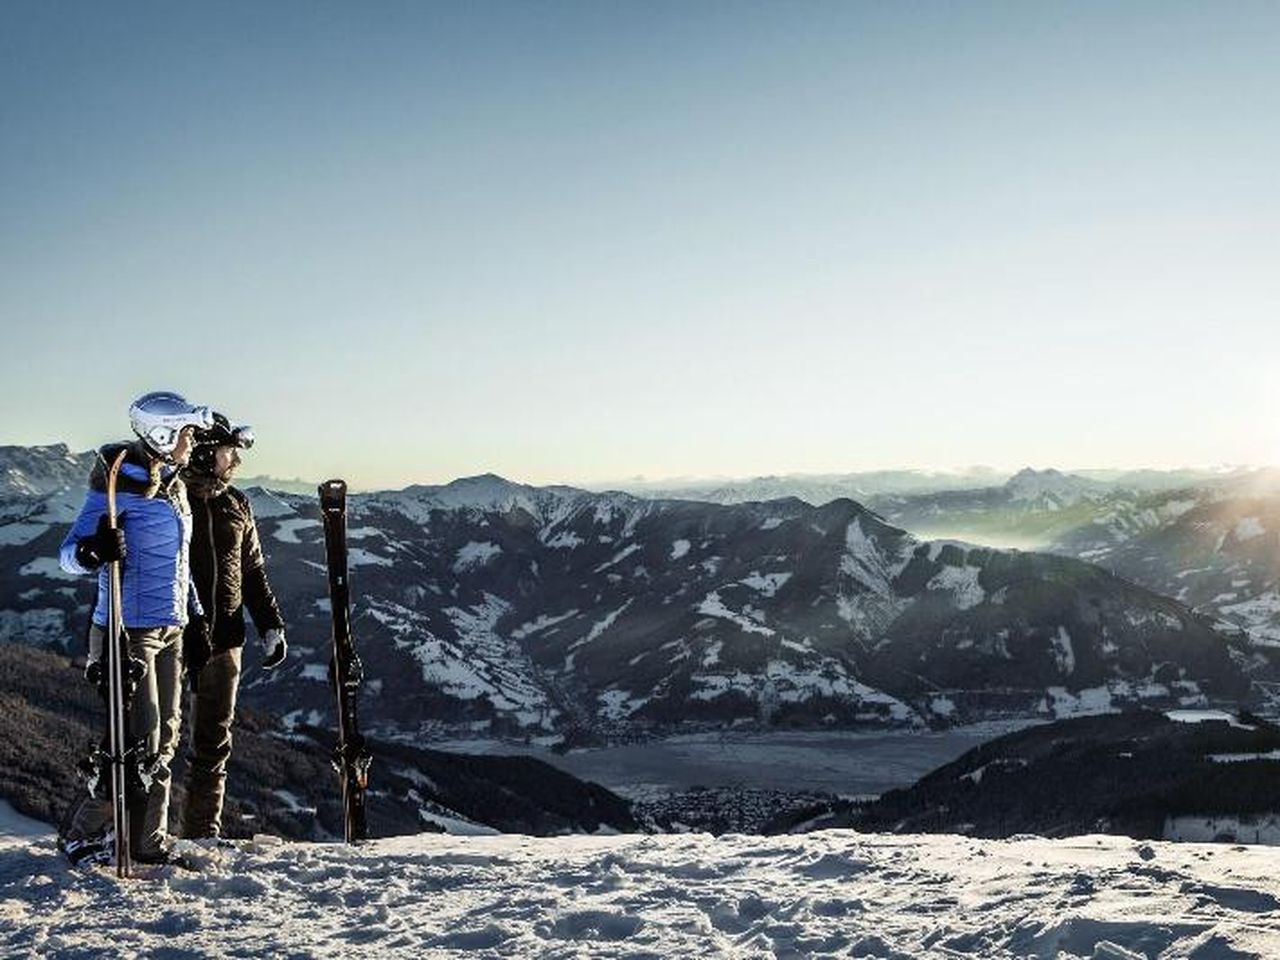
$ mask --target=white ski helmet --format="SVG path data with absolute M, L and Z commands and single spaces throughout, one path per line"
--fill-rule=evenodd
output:
M 157 391 L 143 395 L 133 402 L 129 409 L 130 424 L 134 432 L 151 450 L 164 459 L 169 459 L 177 445 L 181 431 L 188 426 L 200 429 L 208 429 L 214 425 L 213 414 L 209 407 L 192 405 L 180 394 L 170 391 Z

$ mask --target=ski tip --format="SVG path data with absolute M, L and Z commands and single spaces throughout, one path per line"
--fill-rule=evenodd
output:
M 345 497 L 347 490 L 347 483 L 341 479 L 331 479 L 321 483 L 318 487 L 319 498 L 322 504 L 341 502 Z

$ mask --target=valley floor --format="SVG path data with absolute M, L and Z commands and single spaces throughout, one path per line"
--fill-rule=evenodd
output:
M 951 836 L 889 836 L 840 831 L 781 837 L 683 835 L 535 838 L 522 836 L 462 837 L 431 835 L 375 841 L 362 847 L 246 840 L 234 850 L 191 850 L 200 872 L 164 870 L 149 878 L 119 882 L 107 872 L 71 871 L 54 850 L 52 836 L 10 814 L 0 818 L 0 956 L 333 957 L 449 956 L 538 957 L 999 957 L 1196 958 L 1202 960 L 1280 956 L 1280 850 L 1262 847 L 1138 842 L 1111 836 L 983 841 Z
M 540 748 L 493 740 L 473 740 L 432 743 L 433 748 L 465 753 L 525 754 L 539 758 L 581 779 L 593 781 L 629 798 L 645 798 L 695 787 L 745 787 L 776 790 L 825 792 L 846 796 L 878 795 L 890 789 L 909 786 L 923 775 L 991 739 L 1037 722 L 1028 720 L 978 723 L 943 731 L 895 730 L 868 732 L 834 731 L 728 731 L 687 734 L 636 743 L 574 750 L 562 755 Z

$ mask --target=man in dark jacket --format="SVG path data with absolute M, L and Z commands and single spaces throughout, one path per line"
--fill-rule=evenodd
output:
M 213 428 L 196 432 L 194 453 L 183 474 L 192 510 L 191 573 L 205 617 L 188 625 L 184 635 L 184 660 L 193 692 L 191 749 L 183 832 L 186 838 L 218 837 L 220 833 L 227 764 L 232 751 L 232 727 L 241 669 L 246 607 L 258 632 L 264 652 L 263 668 L 271 669 L 282 663 L 287 651 L 282 616 L 268 581 L 256 524 L 248 498 L 230 483 L 241 460 L 239 451 L 252 445 L 253 435 L 247 427 L 233 426 L 226 417 L 215 411 Z

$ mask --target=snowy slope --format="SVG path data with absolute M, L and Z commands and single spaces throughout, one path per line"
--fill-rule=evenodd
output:
M 1038 837 L 988 842 L 952 836 L 896 836 L 830 831 L 800 836 L 770 837 L 687 835 L 556 838 L 420 836 L 373 842 L 359 849 L 333 844 L 284 844 L 269 837 L 245 842 L 236 851 L 193 851 L 201 872 L 165 871 L 121 883 L 108 873 L 75 873 L 56 855 L 50 837 L 0 836 L 0 954 L 7 956 L 173 956 L 441 957 L 463 955 L 525 957 L 791 957 L 864 956 L 902 958 L 1256 958 L 1280 956 L 1280 853 L 1272 848 L 1135 841 L 1098 835 L 1053 842 Z

